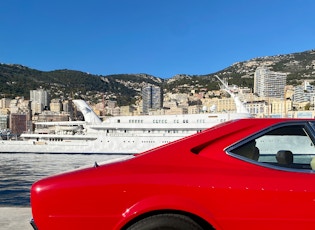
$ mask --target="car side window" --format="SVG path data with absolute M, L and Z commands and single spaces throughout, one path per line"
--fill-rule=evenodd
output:
M 295 170 L 310 169 L 315 170 L 315 149 L 314 144 L 305 125 L 298 124 L 300 125 L 289 125 L 276 128 L 240 145 L 233 149 L 229 150 L 230 153 L 252 160 L 267 164 L 271 166 L 286 168 L 297 169 Z

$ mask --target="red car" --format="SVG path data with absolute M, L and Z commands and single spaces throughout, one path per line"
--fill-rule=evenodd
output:
M 122 160 L 50 177 L 36 182 L 31 188 L 32 224 L 34 229 L 45 230 L 79 229 L 126 230 L 145 230 L 162 229 L 195 230 L 215 229 L 219 230 L 240 229 L 313 229 L 315 225 L 315 149 L 315 119 L 259 119 L 253 118 L 226 122 L 197 134 L 135 156 Z

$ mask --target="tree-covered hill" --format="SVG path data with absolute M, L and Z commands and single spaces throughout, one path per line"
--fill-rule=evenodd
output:
M 228 80 L 229 84 L 235 84 L 239 86 L 253 88 L 253 83 L 254 73 L 257 67 L 262 66 L 266 66 L 275 71 L 288 73 L 287 84 L 295 85 L 300 84 L 303 80 L 307 80 L 312 83 L 315 79 L 315 49 L 303 52 L 273 56 L 259 57 L 247 61 L 235 63 L 226 68 L 215 73 L 211 73 L 204 75 L 177 75 L 169 79 L 163 79 L 146 74 L 123 74 L 100 76 L 73 70 L 68 70 L 42 71 L 33 69 L 20 65 L 4 64 L 0 64 L 0 97 L 10 97 L 23 96 L 28 99 L 30 90 L 41 88 L 49 91 L 52 98 L 81 98 L 98 101 L 102 98 L 117 100 L 119 106 L 126 105 L 134 103 L 137 98 L 141 96 L 141 88 L 146 84 L 151 84 L 163 87 L 164 92 L 183 93 L 189 93 L 192 89 L 197 90 L 211 90 L 220 88 L 218 82 L 214 75 L 218 75 L 220 78 Z
M 162 80 L 146 75 L 135 75 L 127 74 L 103 76 L 93 75 L 79 71 L 67 70 L 58 70 L 46 72 L 33 69 L 20 65 L 12 65 L 0 64 L 0 92 L 1 96 L 14 98 L 16 96 L 23 96 L 28 99 L 30 94 L 30 90 L 41 88 L 49 91 L 52 98 L 57 97 L 70 98 L 84 98 L 88 95 L 95 95 L 95 97 L 101 97 L 105 96 L 108 99 L 112 99 L 117 100 L 120 105 L 125 105 L 133 102 L 142 86 L 146 83 L 161 84 Z
M 302 52 L 283 55 L 260 57 L 255 58 L 247 61 L 234 63 L 234 64 L 220 71 L 201 76 L 197 76 L 179 75 L 168 80 L 165 88 L 174 91 L 185 91 L 189 85 L 194 85 L 198 89 L 206 89 L 210 90 L 219 89 L 218 82 L 214 76 L 216 75 L 223 79 L 228 80 L 228 83 L 237 85 L 241 87 L 246 87 L 253 88 L 254 80 L 254 73 L 257 67 L 261 66 L 265 66 L 276 72 L 280 72 L 287 73 L 287 85 L 296 85 L 301 84 L 304 80 L 308 80 L 312 85 L 315 80 L 315 50 L 310 50 Z

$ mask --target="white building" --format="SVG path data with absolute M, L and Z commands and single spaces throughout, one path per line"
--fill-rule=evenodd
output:
M 30 96 L 31 104 L 32 114 L 39 113 L 40 113 L 46 108 L 48 108 L 49 104 L 49 100 L 47 91 L 46 91 L 42 89 L 38 89 L 36 90 L 31 90 L 30 92 Z
M 273 98 L 284 98 L 287 74 L 286 73 L 274 72 L 265 67 L 258 67 L 255 72 L 254 77 L 254 93 L 258 94 L 260 97 Z

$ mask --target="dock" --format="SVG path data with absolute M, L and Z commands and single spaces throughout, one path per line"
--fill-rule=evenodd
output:
M 31 210 L 31 208 L 27 207 L 0 207 L 0 230 L 33 230 L 33 229 L 30 224 L 30 221 L 32 217 Z

